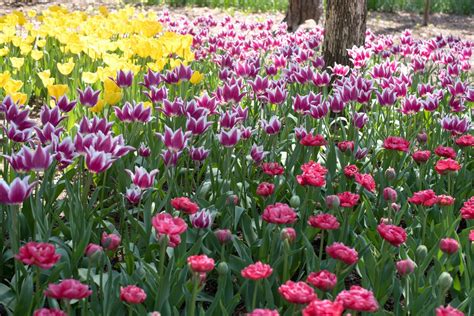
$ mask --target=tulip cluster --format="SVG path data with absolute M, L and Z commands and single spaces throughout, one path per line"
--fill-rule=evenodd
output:
M 187 18 L 127 8 L 111 12 L 102 7 L 98 12 L 70 12 L 54 5 L 43 12 L 13 13 L 0 18 L 0 88 L 1 152 L 0 177 L 1 289 L 0 304 L 7 312 L 19 315 L 202 315 L 233 314 L 264 315 L 341 315 L 361 313 L 425 315 L 469 315 L 473 313 L 474 217 L 472 108 L 474 99 L 471 68 L 473 43 L 449 35 L 417 40 L 408 30 L 398 35 L 377 35 L 367 30 L 365 45 L 348 50 L 351 65 L 326 65 L 320 51 L 325 31 L 319 27 L 288 33 L 286 24 L 268 20 L 258 22 L 209 16 Z

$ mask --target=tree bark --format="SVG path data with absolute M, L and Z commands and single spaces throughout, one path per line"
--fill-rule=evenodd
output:
M 423 26 L 427 26 L 429 22 L 429 18 L 430 4 L 430 0 L 425 0 L 424 10 L 423 19 Z
M 289 32 L 295 32 L 299 26 L 307 20 L 314 19 L 317 24 L 323 13 L 322 2 L 321 0 L 289 0 L 288 10 L 285 17 L 284 22 L 287 22 Z
M 367 16 L 367 0 L 327 0 L 325 28 L 324 42 L 323 46 L 324 52 L 324 59 L 327 67 L 332 66 L 336 63 L 346 65 L 350 64 L 349 57 L 347 51 L 355 45 L 360 46 L 364 45 L 365 41 L 366 24 Z

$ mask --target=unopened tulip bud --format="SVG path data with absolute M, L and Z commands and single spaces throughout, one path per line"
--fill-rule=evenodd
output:
M 217 271 L 219 275 L 225 275 L 227 274 L 229 270 L 228 266 L 226 262 L 220 262 L 217 267 Z
M 215 231 L 215 235 L 221 244 L 224 244 L 232 240 L 232 234 L 230 230 L 228 229 L 219 229 Z
M 438 279 L 438 285 L 442 291 L 442 292 L 446 292 L 452 286 L 453 280 L 453 279 L 450 274 L 446 272 L 442 272 Z
M 396 263 L 396 268 L 399 274 L 402 276 L 409 275 L 407 274 L 413 273 L 413 272 L 415 268 L 415 264 L 412 260 L 408 259 L 404 260 L 401 260 Z
M 338 196 L 336 195 L 330 195 L 326 197 L 326 204 L 329 209 L 334 209 L 338 208 L 340 204 L 340 200 Z
M 394 169 L 391 167 L 390 167 L 386 169 L 385 173 L 385 177 L 390 181 L 395 179 L 397 175 L 395 169 Z
M 289 202 L 291 207 L 294 208 L 298 208 L 300 205 L 301 204 L 300 197 L 296 195 L 293 195 L 290 200 Z
M 426 143 L 428 138 L 427 134 L 424 132 L 417 134 L 417 139 L 419 143 Z
M 426 258 L 428 251 L 427 247 L 424 245 L 419 245 L 416 250 L 416 254 L 417 262 L 421 262 Z
M 228 205 L 237 205 L 239 203 L 239 199 L 237 195 L 233 194 L 228 196 L 226 201 Z
M 89 259 L 92 263 L 93 262 L 97 263 L 101 257 L 103 253 L 103 248 L 99 245 L 91 243 L 89 243 L 85 250 L 85 254 Z
M 383 191 L 383 196 L 386 201 L 388 201 L 395 202 L 397 199 L 397 191 L 390 187 L 385 187 Z
M 293 228 L 289 227 L 285 227 L 287 228 L 283 228 L 281 232 L 281 239 L 284 240 L 288 240 L 289 244 L 290 243 L 296 239 L 296 232 Z
M 401 208 L 401 205 L 396 203 L 392 203 L 390 206 L 391 209 L 396 212 L 399 212 Z

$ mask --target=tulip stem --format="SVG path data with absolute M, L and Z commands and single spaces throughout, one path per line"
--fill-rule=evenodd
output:
M 192 294 L 191 303 L 188 310 L 188 316 L 193 316 L 195 315 L 195 311 L 197 295 L 199 286 L 199 274 L 195 273 L 193 273 L 192 280 L 193 278 L 193 283 Z
M 260 280 L 256 280 L 255 283 L 254 291 L 253 295 L 252 304 L 252 309 L 253 311 L 256 307 L 257 296 L 260 282 L 258 281 Z
M 18 217 L 19 207 L 16 205 L 12 205 L 10 210 L 12 222 L 11 225 L 11 233 L 10 237 L 11 247 L 14 254 L 17 254 L 19 250 L 19 228 Z
M 164 284 L 162 283 L 163 279 L 164 267 L 166 256 L 166 250 L 168 242 L 168 238 L 165 234 L 165 236 L 162 236 L 162 239 L 160 247 L 160 253 L 159 272 L 159 279 L 161 284 Z
M 289 279 L 288 274 L 288 260 L 289 244 L 288 239 L 285 239 L 283 242 L 283 251 L 284 261 L 282 277 L 282 281 L 284 282 Z
M 318 257 L 318 263 L 319 271 L 321 268 L 322 255 L 324 248 L 324 230 L 322 230 L 320 236 L 320 245 Z

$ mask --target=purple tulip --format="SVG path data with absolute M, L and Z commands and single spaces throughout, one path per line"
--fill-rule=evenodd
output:
M 92 147 L 86 149 L 86 153 L 85 158 L 86 165 L 89 171 L 93 173 L 101 173 L 109 169 L 114 161 L 112 154 L 107 152 L 101 151 L 97 151 Z
M 99 119 L 96 115 L 91 120 L 84 116 L 81 120 L 79 124 L 79 133 L 86 134 L 95 134 L 99 132 L 101 132 L 104 134 L 108 134 L 110 131 L 113 124 L 112 122 L 109 123 L 106 118 Z
M 123 122 L 137 122 L 146 123 L 151 120 L 151 107 L 145 107 L 142 102 L 132 105 L 127 101 L 121 109 L 118 107 L 114 107 L 115 114 L 118 119 Z
M 343 111 L 345 106 L 345 102 L 342 99 L 339 94 L 336 94 L 329 98 L 329 106 L 331 111 L 335 113 L 339 113 Z
M 134 174 L 130 169 L 126 169 L 124 170 L 128 173 L 132 180 L 133 184 L 137 186 L 142 189 L 146 189 L 152 187 L 155 179 L 155 176 L 158 172 L 157 168 L 153 170 L 148 173 L 145 168 L 141 167 L 135 166 L 135 170 Z
M 354 126 L 359 129 L 363 128 L 368 121 L 368 117 L 366 113 L 360 112 L 356 112 L 355 114 L 354 112 L 353 118 L 352 116 Z
M 467 132 L 470 128 L 471 123 L 470 125 L 469 119 L 465 117 L 466 118 L 460 119 L 459 117 L 455 116 L 445 116 L 441 121 L 441 125 L 443 129 L 452 133 L 452 135 L 461 134 L 463 134 Z
M 149 99 L 152 103 L 157 103 L 161 102 L 165 99 L 167 98 L 168 93 L 168 89 L 165 87 L 158 88 L 154 86 L 152 86 L 148 89 L 151 89 L 147 92 L 145 92 L 145 94 Z
M 156 108 L 168 117 L 171 117 L 180 116 L 184 114 L 184 101 L 180 98 L 176 98 L 176 99 L 172 101 L 172 102 L 167 99 L 163 99 L 163 103 L 162 107 L 161 107 Z
M 420 101 L 418 100 L 416 96 L 412 95 L 403 99 L 402 104 L 401 111 L 402 113 L 407 115 L 414 114 L 418 113 L 420 110 L 422 105 Z
M 235 125 L 241 121 L 241 119 L 238 115 L 238 113 L 231 111 L 227 111 L 223 113 L 222 112 L 219 121 L 221 128 L 230 129 L 235 127 Z
M 66 168 L 68 166 L 73 163 L 73 161 L 77 155 L 74 144 L 72 141 L 70 137 L 66 137 L 57 145 L 56 146 L 56 150 L 55 158 L 58 162 L 59 168 L 62 169 Z
M 261 97 L 266 91 L 269 87 L 269 81 L 267 77 L 256 76 L 254 80 L 253 81 L 249 80 L 248 82 L 252 89 L 256 97 Z
M 216 92 L 216 96 L 218 100 L 219 100 L 221 104 L 226 103 L 232 103 L 236 104 L 240 102 L 243 97 L 244 97 L 245 93 L 241 93 L 241 88 L 239 83 L 235 82 L 234 84 L 226 83 L 225 83 L 223 87 L 218 87 Z
M 219 142 L 225 147 L 229 147 L 227 148 L 233 147 L 237 144 L 240 139 L 240 131 L 238 128 L 234 127 L 228 131 L 222 130 L 218 135 Z
M 254 143 L 251 149 L 250 154 L 250 155 L 252 159 L 255 163 L 259 163 L 259 162 L 263 161 L 263 160 L 269 152 L 264 151 L 263 146 L 258 146 L 255 144 Z
M 89 86 L 88 85 L 84 91 L 79 89 L 76 90 L 79 94 L 79 100 L 82 105 L 89 107 L 94 107 L 97 103 L 99 98 L 100 92 L 100 90 L 95 91 Z
M 5 118 L 8 123 L 14 124 L 17 129 L 21 130 L 25 130 L 30 128 L 36 125 L 35 121 L 31 120 L 29 117 L 29 109 L 20 110 L 19 106 L 15 103 L 11 103 L 7 98 L 6 102 L 2 103 L 5 110 Z
M 142 142 L 138 150 L 138 154 L 142 157 L 149 157 L 151 154 L 151 149 L 144 144 Z
M 269 103 L 279 105 L 286 101 L 288 95 L 288 91 L 286 89 L 276 86 L 278 87 L 276 87 L 272 89 L 267 89 L 266 92 L 265 98 Z
M 64 95 L 60 97 L 59 100 L 54 100 L 56 101 L 56 105 L 61 111 L 66 113 L 71 111 L 72 110 L 73 110 L 77 103 L 78 102 L 74 100 L 70 102 L 66 95 Z
M 190 220 L 194 228 L 203 229 L 209 228 L 212 224 L 213 218 L 212 219 L 212 215 L 207 209 L 203 209 L 194 214 L 190 215 Z
M 170 167 L 176 166 L 179 158 L 181 156 L 182 152 L 183 151 L 175 151 L 169 149 L 162 151 L 162 152 L 161 156 L 164 162 L 165 166 Z
M 26 142 L 30 140 L 33 129 L 31 128 L 24 129 L 22 130 L 17 127 L 16 124 L 12 123 L 8 129 L 8 130 L 4 127 L 5 132 L 8 138 L 11 140 L 15 142 L 22 143 Z
M 200 135 L 204 133 L 212 124 L 212 122 L 208 122 L 207 120 L 207 116 L 203 116 L 196 120 L 188 114 L 188 117 L 186 123 L 186 130 L 190 132 L 194 135 Z
M 383 89 L 382 93 L 380 93 L 377 91 L 376 90 L 377 99 L 380 105 L 383 106 L 389 106 L 394 104 L 396 100 L 396 95 L 394 90 L 392 89 L 390 89 L 386 88 L 388 89 Z
M 180 152 L 186 147 L 188 140 L 188 133 L 184 133 L 180 127 L 178 130 L 174 131 L 170 128 L 167 126 L 165 126 L 165 130 L 164 134 L 159 133 L 155 133 L 161 140 L 168 149 L 169 150 L 175 152 Z
M 118 87 L 122 88 L 126 88 L 131 86 L 133 82 L 134 75 L 132 71 L 128 71 L 118 70 L 117 72 L 116 79 L 110 78 L 111 79 L 116 83 Z
M 355 158 L 358 160 L 360 160 L 364 159 L 367 155 L 369 151 L 367 148 L 358 148 L 355 154 Z
M 281 129 L 282 125 L 280 121 L 277 116 L 272 116 L 268 122 L 265 120 L 261 120 L 262 128 L 265 132 L 266 133 L 270 135 L 277 134 Z
M 49 168 L 53 161 L 53 158 L 50 152 L 52 147 L 49 145 L 44 147 L 38 146 L 34 149 L 23 146 L 18 153 L 15 153 L 10 156 L 5 156 L 12 166 L 17 172 L 25 172 L 34 171 L 38 172 L 43 171 Z
M 36 181 L 29 184 L 29 176 L 26 176 L 24 179 L 16 178 L 10 184 L 6 183 L 3 179 L 0 179 L 0 204 L 17 205 L 22 204 L 25 199 L 28 198 L 37 182 Z
M 190 158 L 194 161 L 201 161 L 205 160 L 208 156 L 210 152 L 210 151 L 202 147 L 194 148 L 196 147 L 191 147 L 189 151 Z
M 308 114 L 314 118 L 316 119 L 320 119 L 324 117 L 328 114 L 329 110 L 329 102 L 327 101 L 325 101 L 318 105 L 311 104 L 310 109 L 307 113 Z
M 125 197 L 132 205 L 136 205 L 140 202 L 142 193 L 139 187 L 132 185 L 130 188 L 126 189 Z
M 241 132 L 241 138 L 245 140 L 245 139 L 249 139 L 252 135 L 254 131 L 251 127 L 241 127 L 240 134 Z
M 48 106 L 44 105 L 41 110 L 40 114 L 40 118 L 43 125 L 47 124 L 45 123 L 49 123 L 51 124 L 55 127 L 63 120 L 67 117 L 65 116 L 61 116 L 60 110 L 59 107 L 54 107 L 56 108 L 50 109 Z
M 35 127 L 36 134 L 39 140 L 41 141 L 42 145 L 47 145 L 55 141 L 59 140 L 60 133 L 64 130 L 61 126 L 61 128 L 56 128 L 49 122 L 44 125 L 42 129 Z
M 328 86 L 330 82 L 330 78 L 329 74 L 325 71 L 321 72 L 323 73 L 317 72 L 315 72 L 313 76 L 312 81 L 315 86 L 321 87 Z
M 208 97 L 210 96 L 206 93 L 204 93 L 201 97 L 197 97 L 196 100 L 197 105 L 200 107 L 208 110 L 210 115 L 215 114 L 217 114 L 217 110 L 216 112 L 217 107 L 217 103 L 215 98 L 213 97 Z
M 144 82 L 140 83 L 140 85 L 142 85 L 146 87 L 147 89 L 151 89 L 151 87 L 155 87 L 162 81 L 162 77 L 160 73 L 159 72 L 155 72 L 150 69 L 149 68 L 147 74 L 144 75 Z
M 297 96 L 293 98 L 293 110 L 298 113 L 301 114 L 303 114 L 309 111 L 310 110 L 310 106 L 308 98 L 306 96 L 296 95 Z

